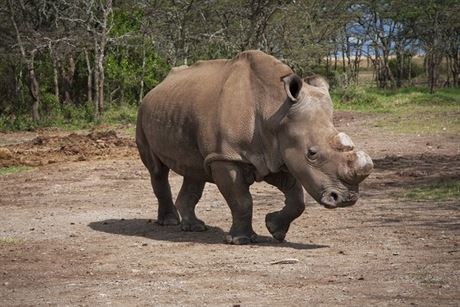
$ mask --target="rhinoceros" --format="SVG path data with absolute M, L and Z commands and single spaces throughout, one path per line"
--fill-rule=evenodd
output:
M 136 132 L 136 141 L 141 159 L 149 172 L 154 193 L 158 201 L 158 224 L 163 225 L 179 225 L 183 231 L 203 231 L 207 229 L 206 224 L 195 215 L 195 209 L 206 183 L 215 183 L 229 206 L 232 216 L 232 225 L 225 239 L 227 243 L 242 244 L 257 242 L 257 236 L 252 227 L 253 203 L 249 188 L 254 182 L 264 181 L 278 188 L 285 195 L 285 206 L 279 211 L 267 214 L 265 220 L 267 228 L 275 239 L 283 241 L 292 221 L 301 215 L 305 208 L 303 187 L 318 202 L 329 209 L 354 205 L 358 199 L 358 185 L 373 171 L 372 159 L 364 151 L 355 151 L 353 143 L 347 135 L 336 130 L 333 124 L 333 110 L 327 82 L 319 76 L 302 80 L 292 69 L 275 58 L 260 51 L 244 51 L 229 60 L 200 61 L 190 66 L 171 70 L 167 77 L 146 95 L 139 109 Z M 174 205 L 168 178 L 170 169 L 183 177 L 183 182 Z

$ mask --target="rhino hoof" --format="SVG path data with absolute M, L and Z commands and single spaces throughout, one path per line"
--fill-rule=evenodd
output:
M 182 231 L 193 232 L 202 232 L 207 230 L 207 226 L 201 221 L 192 222 L 188 222 L 183 220 L 181 223 L 181 229 Z
M 279 231 L 279 232 L 272 233 L 273 239 L 274 237 L 277 241 L 282 242 L 284 241 L 286 234 L 286 232 Z
M 229 244 L 242 245 L 244 245 L 257 242 L 257 234 L 254 234 L 249 237 L 250 236 L 233 236 L 229 234 L 225 236 L 225 242 Z
M 283 242 L 285 238 L 287 231 L 288 230 L 284 228 L 289 228 L 287 227 L 282 227 L 284 226 L 279 224 L 281 224 L 279 220 L 279 214 L 278 212 L 274 212 L 266 215 L 266 226 L 269 231 L 275 239 L 281 242 Z
M 180 219 L 174 215 L 172 214 L 168 214 L 161 218 L 159 217 L 157 221 L 157 224 L 163 226 L 172 226 L 179 225 L 180 221 Z

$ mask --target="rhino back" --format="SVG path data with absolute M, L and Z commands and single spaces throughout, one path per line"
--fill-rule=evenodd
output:
M 213 134 L 216 129 L 212 129 L 218 110 L 215 100 L 221 89 L 219 85 L 224 77 L 225 61 L 216 61 L 212 63 L 203 63 L 186 68 L 172 70 L 165 80 L 153 89 L 146 95 L 140 108 L 138 125 L 140 125 L 149 149 L 167 166 L 181 175 L 197 177 L 209 177 L 203 167 L 204 158 L 201 144 L 208 144 L 213 142 Z

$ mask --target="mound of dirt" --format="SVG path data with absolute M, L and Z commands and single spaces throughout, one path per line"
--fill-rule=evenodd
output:
M 48 136 L 40 135 L 29 141 L 19 144 L 11 145 L 0 148 L 0 152 L 9 153 L 0 156 L 0 167 L 4 167 L 17 165 L 36 166 L 59 162 L 72 161 L 78 161 L 113 158 L 133 156 L 137 154 L 135 143 L 133 139 L 119 137 L 114 130 L 109 130 L 105 131 L 93 131 L 88 134 L 71 133 L 65 136 Z

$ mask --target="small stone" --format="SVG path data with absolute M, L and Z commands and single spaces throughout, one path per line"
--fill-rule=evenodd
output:
M 287 258 L 289 259 L 284 259 L 272 262 L 273 263 L 269 263 L 272 265 L 283 264 L 295 264 L 299 262 L 299 260 L 294 258 Z
M 8 148 L 0 147 L 0 159 L 8 159 L 12 157 L 13 156 L 11 152 Z

